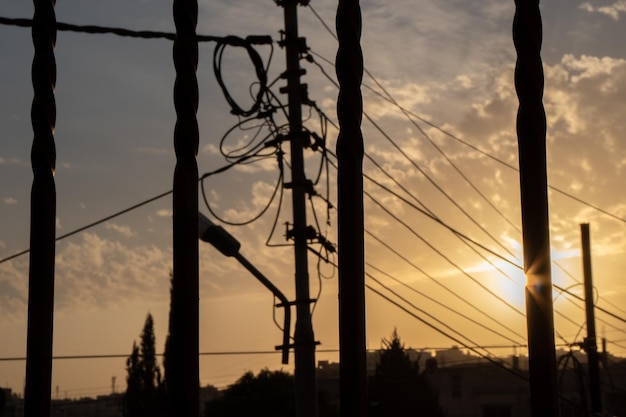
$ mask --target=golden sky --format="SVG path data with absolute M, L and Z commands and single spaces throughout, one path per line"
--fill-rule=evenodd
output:
M 469 346 L 508 346 L 482 353 L 508 356 L 525 341 L 523 286 L 521 235 L 515 123 L 517 99 L 513 82 L 515 54 L 510 33 L 515 4 L 496 0 L 420 2 L 362 1 L 364 66 L 375 76 L 363 78 L 365 151 L 376 163 L 364 161 L 365 180 L 366 240 L 367 284 Z M 582 296 L 579 223 L 590 223 L 597 305 L 625 318 L 626 287 L 620 274 L 626 267 L 626 201 L 622 195 L 626 176 L 626 73 L 624 1 L 562 2 L 542 2 L 544 33 L 543 48 L 551 236 L 554 283 Z M 59 32 L 57 43 L 57 235 L 61 235 L 170 189 L 175 161 L 172 143 L 175 115 L 171 98 L 174 76 L 170 42 Z M 149 311 L 154 315 L 159 352 L 166 337 L 171 259 L 171 200 L 166 197 L 57 244 L 54 353 L 59 356 L 129 354 Z M 3 92 L 0 99 L 0 259 L 29 246 L 30 147 L 32 139 L 30 120 L 32 46 L 28 29 L 0 25 L 0 76 Z M 268 352 L 281 342 L 281 334 L 272 321 L 272 296 L 237 263 L 201 243 L 201 352 Z M 269 159 L 210 177 L 205 184 L 212 209 L 233 223 L 252 218 L 268 203 L 279 175 L 275 160 Z M 290 196 L 286 192 L 278 216 L 276 200 L 265 215 L 248 226 L 224 226 L 242 242 L 242 252 L 289 297 L 293 298 L 293 254 L 290 248 L 265 246 L 274 220 L 279 219 L 271 244 L 284 244 L 284 223 L 290 220 Z M 58 22 L 173 32 L 170 4 L 165 0 L 89 2 L 76 0 L 57 3 Z M 230 114 L 211 70 L 212 44 L 200 45 L 199 79 L 200 173 L 227 165 L 219 150 L 220 139 L 238 120 Z M 272 2 L 237 2 L 200 1 L 198 34 L 216 35 L 270 34 L 278 40 L 283 11 Z M 25 357 L 28 256 L 0 264 L 0 358 Z M 435 349 L 459 344 L 367 290 L 367 342 L 373 350 L 396 328 L 408 347 Z M 55 360 L 52 381 L 62 395 L 76 396 L 108 393 L 115 375 L 119 392 L 125 385 L 124 359 Z M 337 279 L 332 267 L 310 256 L 311 295 L 320 294 L 314 313 L 314 330 L 321 350 L 337 350 Z M 246 371 L 281 367 L 279 354 L 201 356 L 201 384 L 228 385 Z M 300 31 L 326 75 L 334 76 L 335 42 L 310 8 L 300 7 Z M 555 299 L 556 344 L 579 342 L 585 336 L 583 303 L 562 294 Z M 318 66 L 303 61 L 310 95 L 334 124 L 337 91 Z M 225 82 L 244 101 L 255 76 L 244 51 L 226 52 Z M 626 356 L 625 323 L 598 312 L 597 328 L 612 354 Z M 22 392 L 24 361 L 1 361 L 0 383 Z M 326 225 L 326 206 L 317 198 L 314 203 L 322 231 L 336 243 L 336 213 L 332 209 Z M 20 0 L 3 0 L 0 17 L 32 17 L 32 6 Z M 413 206 L 423 209 L 500 256 L 465 243 Z M 333 26 L 336 2 L 321 0 L 310 3 L 327 25 Z M 284 52 L 276 46 L 269 71 L 272 80 L 284 69 Z M 251 139 L 254 131 L 235 130 L 225 144 L 232 149 Z M 316 176 L 320 154 L 306 153 L 307 175 Z M 318 117 L 305 108 L 306 127 L 322 134 Z M 335 170 L 330 168 L 330 201 L 336 204 Z M 337 130 L 328 125 L 328 148 L 334 151 Z M 319 352 L 318 359 L 337 360 L 336 352 Z M 270 48 L 261 46 L 260 53 L 267 62 Z M 326 193 L 324 175 L 317 192 Z M 400 107 L 383 98 L 387 91 Z

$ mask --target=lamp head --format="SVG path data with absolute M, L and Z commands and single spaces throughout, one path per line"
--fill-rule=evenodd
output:
M 203 241 L 211 244 L 223 254 L 230 257 L 234 256 L 238 253 L 241 246 L 240 242 L 220 226 L 216 225 L 208 218 L 198 211 L 198 232 L 199 238 Z

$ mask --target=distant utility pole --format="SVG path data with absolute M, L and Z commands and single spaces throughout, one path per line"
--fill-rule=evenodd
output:
M 583 266 L 583 271 L 586 311 L 586 318 L 587 336 L 584 341 L 584 347 L 588 357 L 588 367 L 590 386 L 591 412 L 597 413 L 601 413 L 601 396 L 599 374 L 599 358 L 597 348 L 594 309 L 594 304 L 591 261 L 590 237 L 589 224 L 580 224 L 581 235 Z
M 299 66 L 300 54 L 306 52 L 305 38 L 298 38 L 298 25 L 297 6 L 309 4 L 307 0 L 276 0 L 277 4 L 283 7 L 285 28 L 281 45 L 285 47 L 287 68 L 283 76 L 287 81 L 287 88 L 280 91 L 288 94 L 289 134 L 292 173 L 291 182 L 284 186 L 292 189 L 293 221 L 293 228 L 290 233 L 294 240 L 295 261 L 296 317 L 294 340 L 295 366 L 296 417 L 317 417 L 317 389 L 315 355 L 315 342 L 311 318 L 310 306 L 311 302 L 309 290 L 306 205 L 306 190 L 310 185 L 305 176 L 303 150 L 308 136 L 302 129 L 302 104 L 306 86 L 300 83 L 300 77 L 306 72 Z

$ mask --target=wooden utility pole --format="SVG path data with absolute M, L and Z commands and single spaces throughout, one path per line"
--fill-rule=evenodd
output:
M 593 290 L 589 224 L 581 224 L 581 241 L 583 265 L 583 272 L 586 312 L 586 318 L 587 336 L 584 341 L 584 347 L 588 357 L 588 365 L 591 406 L 591 411 L 595 413 L 601 413 L 601 395 L 599 375 L 599 359 L 597 347 L 595 323 Z
M 287 81 L 286 91 L 288 96 L 290 154 L 291 152 L 291 183 L 284 186 L 292 188 L 293 227 L 291 231 L 294 241 L 295 262 L 296 318 L 294 338 L 296 405 L 296 417 L 317 417 L 318 412 L 314 333 L 311 319 L 309 282 L 308 269 L 308 245 L 306 233 L 306 198 L 307 180 L 305 176 L 303 152 L 307 136 L 302 127 L 302 108 L 304 85 L 299 81 L 305 70 L 299 66 L 300 55 L 306 51 L 304 40 L 298 37 L 298 26 L 297 5 L 309 3 L 302 0 L 281 0 L 276 2 L 284 8 L 284 38 L 281 45 L 285 47 L 287 68 L 283 76 Z

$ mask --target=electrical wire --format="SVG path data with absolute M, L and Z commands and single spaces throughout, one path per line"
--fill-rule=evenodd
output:
M 483 354 L 479 351 L 471 346 L 467 345 L 457 338 L 431 324 L 406 308 L 374 288 L 367 284 L 365 287 L 380 297 L 386 300 L 390 303 L 432 329 L 458 344 L 471 351 L 495 365 L 506 371 L 515 375 L 525 380 L 529 380 L 527 377 L 506 366 L 490 357 Z
M 393 104 L 408 115 L 433 128 L 446 136 L 467 147 L 496 162 L 514 171 L 519 172 L 519 168 L 512 165 L 471 144 L 448 131 L 442 128 L 436 124 L 420 116 L 400 105 L 395 103 L 363 82 L 363 86 L 391 104 Z M 616 220 L 626 223 L 626 218 L 621 217 L 589 202 L 582 199 L 555 186 L 548 184 L 548 187 L 552 190 L 581 204 L 597 211 Z M 310 54 L 320 58 L 330 65 L 334 65 L 334 63 L 313 50 L 309 49 Z M 314 62 L 325 76 L 337 87 L 336 81 L 316 62 Z M 364 71 L 373 78 L 366 69 Z
M 276 180 L 276 184 L 268 202 L 265 205 L 259 212 L 251 218 L 247 220 L 237 222 L 225 219 L 221 216 L 217 214 L 210 204 L 207 197 L 204 182 L 204 177 L 201 181 L 201 191 L 204 203 L 207 208 L 211 214 L 215 217 L 221 222 L 229 225 L 238 226 L 242 226 L 250 224 L 257 220 L 261 217 L 268 211 L 272 204 L 278 192 L 282 187 L 283 180 L 282 175 L 279 175 L 278 179 Z
M 471 222 L 487 235 L 493 242 L 510 255 L 514 257 L 514 254 L 488 231 L 456 201 L 427 173 L 402 149 L 390 135 L 385 132 L 379 124 L 375 122 L 373 118 L 366 112 L 362 113 L 366 120 L 400 153 L 417 171 L 451 203 Z M 330 79 L 330 81 L 337 85 L 334 80 Z
M 96 30 L 96 27 L 78 27 L 73 25 L 66 25 L 67 30 L 72 30 L 77 31 L 81 28 L 87 33 L 112 33 L 121 35 L 124 30 L 114 29 L 107 31 L 101 28 Z M 57 240 L 67 237 L 72 234 L 77 233 L 88 228 L 122 214 L 140 206 L 138 205 L 118 213 L 114 215 L 75 231 L 59 237 Z M 126 36 L 137 35 L 137 37 L 164 37 L 168 39 L 174 39 L 166 36 L 162 36 L 162 34 L 147 32 L 137 32 L 133 34 L 127 34 L 121 36 Z M 158 196 L 153 199 L 149 200 L 142 204 L 140 202 L 140 205 L 146 204 L 171 193 L 171 191 Z M 219 39 L 211 37 L 206 40 L 219 41 Z M 243 111 L 242 115 L 246 112 L 239 107 L 239 111 Z M 27 252 L 28 251 L 18 254 L 13 256 L 18 256 Z M 10 259 L 0 260 L 0 264 L 1 263 Z M 88 28 L 90 28 L 92 32 L 88 32 Z M 236 104 L 232 107 L 236 108 L 238 107 Z M 251 59 L 254 61 L 255 60 L 251 55 Z M 4 21 L 0 21 L 0 23 L 5 23 Z M 261 81 L 261 85 L 263 86 L 263 81 Z M 392 101 L 397 105 L 395 100 Z M 131 31 L 125 31 L 129 33 L 133 31 Z M 276 190 L 273 195 L 275 197 Z M 63 24 L 58 25 L 63 27 Z M 260 91 L 264 88 L 260 88 L 259 91 Z M 221 59 L 221 52 L 219 55 Z M 237 46 L 243 46 L 241 45 L 234 45 Z M 60 30 L 64 30 L 62 27 Z M 621 321 L 622 319 L 618 317 Z M 206 195 L 205 198 L 206 201 Z
M 111 34 L 123 37 L 139 38 L 144 39 L 166 39 L 171 41 L 175 40 L 175 34 L 170 32 L 146 31 L 138 31 L 126 29 L 89 25 L 79 25 L 57 22 L 56 25 L 57 30 L 88 34 Z M 0 17 L 0 24 L 19 27 L 32 27 L 32 19 L 20 18 L 12 18 Z M 217 42 L 223 40 L 223 37 L 199 35 L 196 36 L 198 42 Z
M 68 237 L 72 236 L 120 216 L 150 203 L 158 200 L 168 195 L 172 194 L 173 190 L 169 190 L 138 203 L 100 219 L 86 225 L 80 227 L 62 235 L 58 236 L 54 241 L 57 242 Z M 206 173 L 198 179 L 199 182 L 208 177 L 225 171 L 236 165 L 236 163 L 231 163 L 213 171 Z M 28 248 L 6 257 L 0 260 L 0 264 L 11 260 L 30 252 L 30 248 Z
M 445 260 L 463 275 L 479 286 L 488 293 L 521 316 L 524 316 L 524 313 L 512 305 L 487 287 L 475 278 L 469 274 L 455 262 L 438 249 L 410 226 L 393 213 L 378 200 L 365 190 L 363 195 L 365 195 L 380 208 L 397 222 L 402 225 L 431 249 Z
M 474 341 L 453 328 L 431 314 L 412 303 L 400 294 L 384 284 L 379 280 L 372 275 L 371 274 L 367 274 L 370 280 L 374 281 L 376 283 L 392 294 L 397 298 L 401 300 L 415 310 L 428 317 L 454 333 L 455 333 L 460 337 L 475 345 L 478 345 Z M 487 355 L 491 353 L 487 351 Z
M 252 42 L 248 39 L 243 39 L 236 36 L 227 36 L 219 40 L 214 50 L 213 61 L 214 74 L 227 102 L 231 108 L 231 113 L 235 115 L 247 117 L 257 113 L 261 106 L 263 99 L 268 89 L 267 69 L 273 53 L 273 42 L 270 36 L 268 42 L 264 42 L 271 46 L 270 58 L 266 67 L 259 53 L 252 46 Z M 224 82 L 222 71 L 222 61 L 224 52 L 227 46 L 236 47 L 240 47 L 245 49 L 254 67 L 258 80 L 258 90 L 253 103 L 250 108 L 244 109 L 234 100 Z
M 436 216 L 420 201 L 411 193 L 402 186 L 391 176 L 387 173 L 385 171 L 371 156 L 366 153 L 365 152 L 365 157 L 369 160 L 387 176 L 392 179 L 392 181 L 398 185 L 399 185 L 402 190 L 412 197 L 422 206 L 424 210 L 428 211 L 431 215 L 430 217 L 434 219 Z M 404 114 L 411 115 L 417 118 L 421 121 L 433 127 L 437 128 L 439 127 L 423 119 L 407 110 L 399 105 L 396 101 L 391 98 L 391 102 L 389 98 L 387 98 L 383 96 L 378 93 L 381 97 L 387 99 L 385 100 L 389 101 L 401 108 L 401 110 L 406 113 Z M 308 61 L 314 63 L 317 67 L 321 69 L 323 74 L 334 84 L 337 85 L 335 81 L 329 76 L 320 64 L 315 61 L 312 57 L 307 58 Z M 554 263 L 558 266 L 571 277 L 576 281 L 574 277 L 567 271 L 557 262 Z M 501 256 L 497 255 L 499 258 L 507 262 L 507 263 L 511 263 L 509 260 Z M 402 199 L 405 203 L 410 204 L 405 199 L 394 193 L 398 198 Z M 366 175 L 363 176 L 371 181 L 375 182 L 376 181 Z M 490 263 L 495 267 L 491 261 L 486 258 L 483 257 L 486 261 Z M 317 55 L 314 51 L 310 50 L 309 49 L 309 52 L 313 53 L 317 56 L 322 56 L 318 54 Z M 508 167 L 518 171 L 517 168 L 507 165 Z M 380 187 L 384 187 L 381 183 L 377 183 Z M 332 65 L 334 65 L 328 60 L 324 60 Z M 336 128 L 338 128 L 334 123 L 330 123 Z M 599 319 L 599 321 L 606 323 L 603 319 Z M 517 268 L 524 269 L 519 266 L 514 264 L 514 266 L 519 267 Z M 486 249 L 487 250 L 491 253 L 494 254 L 494 252 L 490 250 Z M 449 135 L 449 133 L 442 130 L 443 133 L 445 133 Z M 562 316 L 564 317 L 568 320 L 571 320 L 566 316 Z M 413 207 L 423 212 L 423 210 L 420 210 L 414 206 L 412 205 Z M 590 207 L 595 208 L 597 208 L 591 205 L 589 205 Z M 603 211 L 600 208 L 600 211 L 604 212 L 606 215 L 607 213 Z M 508 275 L 504 273 L 504 276 L 508 277 Z M 557 285 L 555 288 L 560 289 Z M 515 228 L 516 230 L 520 230 L 516 227 Z M 578 305 L 576 305 L 580 308 L 583 308 Z M 501 161 L 499 161 L 499 162 L 500 162 L 507 164 Z M 469 242 L 463 242 L 466 244 Z M 373 79 L 374 77 L 370 75 Z M 596 306 L 596 308 L 600 308 L 598 307 Z M 624 320 L 622 319 L 620 318 L 620 320 Z M 554 187 L 550 187 L 553 188 L 554 190 Z M 482 248 L 485 249 L 485 247 Z M 608 313 L 611 314 L 613 313 Z
M 620 320 L 625 320 L 622 318 L 617 316 L 612 313 L 607 313 L 610 315 L 619 319 Z M 380 127 L 378 127 L 378 130 L 384 135 L 382 136 L 388 137 Z M 379 125 L 375 124 L 366 114 L 366 118 L 371 121 L 374 125 L 375 127 Z M 498 255 L 499 258 L 504 260 L 510 263 L 507 259 Z M 330 78 L 328 79 L 336 85 L 336 82 Z M 396 149 L 398 149 L 402 154 L 402 150 L 398 147 L 396 145 Z M 557 289 L 561 290 L 561 288 L 555 285 L 554 285 Z M 328 74 L 324 72 L 324 73 L 328 78 Z M 417 165 L 413 162 L 412 162 L 414 166 Z M 492 251 L 490 251 L 491 254 L 495 253 Z M 520 268 L 518 265 L 514 265 L 519 268 Z M 507 252 L 508 252 L 510 253 L 511 252 L 507 250 Z M 597 307 L 595 307 L 599 309 L 601 308 Z M 406 158 L 409 158 L 407 155 Z M 414 208 L 416 208 L 415 205 Z M 501 245 L 500 245 L 501 247 L 503 246 Z M 311 62 L 310 59 L 309 61 Z M 605 310 L 604 312 L 606 312 Z M 564 317 L 566 317 L 565 315 Z M 319 67 L 319 64 L 318 65 Z M 495 238 L 494 239 L 495 241 Z
M 516 340 L 511 338 L 476 320 L 457 310 L 418 290 L 414 287 L 393 276 L 370 263 L 366 261 L 366 266 L 373 269 L 382 274 L 411 291 L 421 296 L 454 314 L 490 332 L 511 342 L 516 346 L 524 346 Z M 370 273 L 366 272 L 366 275 L 370 276 Z
M 523 340 L 525 338 L 514 330 L 506 326 L 495 318 L 471 303 L 459 294 L 433 277 L 422 269 L 381 239 L 366 229 L 365 233 L 371 237 L 419 272 L 431 280 L 447 292 L 471 308 L 491 321 L 504 328 L 516 336 Z

